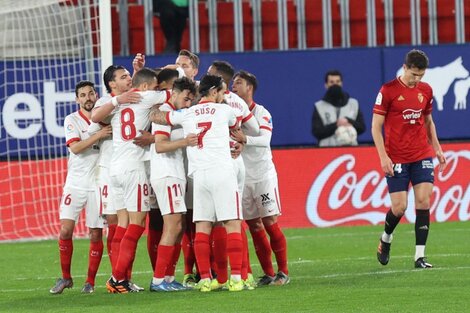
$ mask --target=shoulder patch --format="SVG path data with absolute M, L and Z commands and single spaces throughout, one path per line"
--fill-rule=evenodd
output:
M 381 92 L 379 92 L 377 96 L 375 101 L 375 105 L 381 105 L 382 103 L 383 96 Z

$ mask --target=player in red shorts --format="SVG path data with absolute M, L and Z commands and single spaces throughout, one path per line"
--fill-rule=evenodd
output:
M 443 171 L 446 165 L 446 160 L 438 140 L 435 125 L 432 118 L 432 106 L 433 94 L 432 89 L 427 83 L 421 82 L 429 63 L 428 58 L 425 53 L 419 50 L 412 50 L 406 55 L 402 75 L 382 86 L 376 100 L 373 111 L 372 128 L 372 135 L 380 160 L 381 166 L 386 176 L 392 206 L 386 215 L 384 232 L 381 237 L 377 252 L 378 261 L 383 265 L 388 264 L 393 231 L 398 224 L 407 207 L 408 188 L 411 181 L 414 191 L 416 215 L 415 228 L 416 249 L 415 258 L 415 268 L 432 268 L 431 264 L 427 262 L 424 252 L 429 230 L 430 218 L 429 210 L 434 178 L 433 156 L 436 155 L 439 165 L 439 170 Z M 381 133 L 384 128 L 385 140 Z

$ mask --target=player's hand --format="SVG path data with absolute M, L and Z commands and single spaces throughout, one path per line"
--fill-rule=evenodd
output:
M 231 150 L 230 148 L 231 153 L 231 157 L 234 159 L 238 158 L 240 155 L 243 149 L 244 145 L 238 142 L 234 142 L 233 145 L 231 142 Z
M 240 128 L 233 130 L 231 130 L 230 134 L 232 139 L 238 142 L 242 143 L 246 143 L 247 138 L 246 137 L 246 136 Z
M 97 133 L 100 139 L 102 139 L 108 137 L 112 135 L 112 130 L 111 125 L 107 125 L 100 129 Z
M 128 91 L 124 93 L 117 97 L 118 103 L 121 104 L 131 103 L 131 104 L 140 102 L 141 100 L 141 96 L 139 93 L 132 91 Z
M 132 66 L 133 66 L 134 74 L 140 70 L 145 66 L 145 55 L 141 54 L 142 53 L 137 53 L 133 61 Z
M 149 132 L 144 130 L 140 130 L 138 131 L 142 134 L 139 136 L 134 138 L 133 143 L 138 146 L 141 147 L 145 147 L 155 142 L 155 137 Z
M 336 125 L 337 123 L 338 128 L 340 126 L 349 126 L 351 125 L 347 119 L 343 117 L 338 119 Z
M 436 156 L 439 162 L 439 172 L 443 172 L 447 165 L 446 159 L 442 150 L 440 150 L 436 152 Z
M 387 156 L 385 158 L 381 158 L 381 167 L 384 172 L 387 176 L 394 176 L 393 163 L 391 159 Z
M 185 137 L 187 146 L 196 146 L 198 143 L 198 136 L 196 134 L 190 133 Z

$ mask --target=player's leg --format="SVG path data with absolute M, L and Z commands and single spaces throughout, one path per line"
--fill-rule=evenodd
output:
M 195 200 L 194 215 L 196 227 L 196 233 L 194 243 L 194 249 L 199 271 L 200 277 L 200 281 L 196 284 L 194 288 L 198 289 L 202 292 L 206 292 L 211 291 L 211 280 L 212 278 L 210 268 L 210 243 L 209 239 L 212 228 L 212 221 L 197 220 L 205 218 L 200 215 L 204 215 L 197 212 L 196 199 Z
M 193 183 L 193 179 L 188 177 L 186 187 L 185 199 L 185 203 L 187 208 L 186 219 L 186 227 L 184 232 L 181 244 L 183 254 L 184 264 L 184 272 L 183 285 L 187 287 L 194 287 L 197 282 L 196 277 L 193 272 L 194 265 L 196 265 L 196 272 L 197 270 L 196 258 L 194 250 L 194 243 L 196 231 L 195 228 L 195 224 L 193 221 L 193 193 L 194 189 Z
M 416 242 L 415 261 L 415 268 L 430 268 L 433 266 L 425 259 L 425 248 L 430 227 L 430 201 L 432 193 L 434 178 L 433 172 L 434 168 L 431 158 L 411 164 L 411 180 L 413 187 L 415 199 L 416 216 L 415 227 L 415 238 Z
M 407 205 L 408 188 L 410 180 L 409 164 L 394 164 L 394 176 L 386 176 L 391 202 L 391 208 L 387 213 L 385 219 L 384 231 L 381 236 L 377 250 L 377 260 L 383 265 L 387 265 L 389 261 L 391 244 L 393 237 L 393 233 L 405 212 Z
M 163 228 L 163 218 L 159 209 L 155 208 L 156 209 L 151 209 L 149 213 L 148 226 L 147 245 L 147 249 L 152 268 L 155 271 L 155 265 L 157 257 L 157 253 L 158 245 L 161 239 Z
M 109 168 L 103 166 L 99 166 L 98 186 L 99 188 L 100 209 L 102 210 L 102 214 L 107 223 L 108 229 L 106 244 L 107 249 L 110 262 L 113 267 L 112 258 L 112 244 L 116 230 L 118 222 L 115 205 L 114 204 L 114 197 L 112 192 L 111 181 L 109 174 Z
M 58 243 L 59 247 L 60 261 L 62 273 L 62 277 L 57 280 L 55 285 L 50 289 L 50 293 L 55 294 L 61 294 L 65 288 L 73 288 L 73 282 L 71 274 L 71 263 L 73 251 L 73 244 L 72 240 L 75 224 L 78 220 L 80 212 L 85 205 L 87 200 L 87 192 L 68 187 L 65 187 L 63 193 L 60 204 L 60 211 L 59 216 L 61 225 Z
M 223 284 L 227 282 L 228 276 L 228 267 L 227 244 L 227 233 L 223 223 L 218 222 L 213 225 L 211 236 L 211 254 L 213 258 L 213 262 L 212 267 L 217 275 L 217 279 L 218 283 Z

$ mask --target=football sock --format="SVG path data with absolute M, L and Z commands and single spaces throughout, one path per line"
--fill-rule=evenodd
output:
M 127 229 L 123 227 L 117 225 L 116 229 L 111 246 L 111 252 L 112 250 L 111 259 L 112 271 L 116 266 L 117 260 L 119 256 L 120 249 L 120 245 L 123 237 L 126 232 Z
M 163 245 L 159 245 L 158 248 L 158 256 L 153 277 L 155 278 L 162 279 L 162 281 L 165 276 L 165 275 L 167 268 L 172 261 L 175 247 L 173 244 L 173 246 Z
M 398 217 L 394 215 L 391 209 L 387 212 L 385 220 L 384 233 L 386 235 L 381 237 L 384 242 L 390 243 L 392 238 L 390 237 L 392 236 L 386 236 L 387 235 L 391 235 L 398 224 L 399 223 L 402 216 Z
M 176 269 L 177 263 L 179 259 L 181 251 L 181 244 L 175 244 L 171 261 L 167 267 L 165 274 L 165 277 L 168 282 L 170 282 L 174 280 L 175 273 Z M 173 279 L 167 279 L 167 277 L 171 277 Z
M 117 224 L 111 224 L 109 225 L 108 226 L 108 233 L 106 241 L 107 252 L 108 254 L 109 260 L 112 267 L 112 245 L 113 237 L 114 237 L 117 226 Z
M 184 274 L 191 274 L 193 273 L 193 269 L 196 259 L 194 251 L 193 242 L 191 238 L 191 229 L 187 229 L 191 226 L 188 225 L 182 239 L 182 245 L 181 243 L 184 259 Z
M 243 280 L 246 280 L 248 277 L 249 263 L 249 259 L 248 242 L 246 233 L 245 228 L 244 230 L 242 226 L 241 233 L 242 240 L 243 248 L 242 246 L 243 251 L 242 256 L 242 261 L 241 276 Z
M 62 277 L 65 279 L 71 279 L 71 262 L 73 251 L 73 244 L 72 239 L 69 239 L 65 240 L 59 239 L 58 245 L 59 243 L 60 260 L 62 273 Z
M 210 270 L 210 252 L 209 235 L 201 232 L 197 232 L 195 237 L 194 246 L 194 250 L 196 257 L 199 269 L 201 279 L 211 279 Z
M 155 269 L 155 265 L 157 257 L 158 249 L 158 245 L 160 241 L 162 235 L 162 231 L 149 228 L 148 230 L 147 241 L 147 249 L 152 268 L 154 271 Z
M 281 271 L 287 275 L 288 274 L 287 255 L 287 246 L 286 239 L 277 222 L 273 224 L 266 227 L 266 232 L 267 231 L 270 237 L 270 243 L 276 259 L 279 271 Z
M 211 237 L 212 235 L 212 254 L 214 258 L 215 268 L 214 268 L 217 275 L 217 279 L 219 283 L 224 283 L 228 280 L 227 257 L 227 233 L 224 226 L 215 226 L 212 230 Z
M 430 214 L 429 210 L 416 210 L 415 232 L 416 248 L 415 260 L 421 257 L 424 257 L 424 247 L 425 247 L 428 235 L 430 223 Z
M 271 256 L 271 247 L 266 235 L 265 229 L 260 229 L 262 230 L 252 232 L 250 231 L 252 236 L 256 254 L 259 260 L 261 266 L 265 274 L 271 277 L 275 275 L 274 270 L 272 263 Z
M 95 284 L 95 278 L 101 261 L 104 247 L 103 243 L 101 240 L 97 242 L 90 242 L 89 253 L 89 262 L 88 269 L 87 278 L 86 282 L 90 283 L 93 287 Z
M 227 254 L 229 258 L 232 279 L 235 275 L 238 280 L 240 280 L 242 262 L 243 252 L 243 243 L 242 238 L 240 233 L 235 232 L 227 234 Z
M 138 241 L 140 238 L 145 228 L 141 226 L 134 224 L 130 224 L 127 229 L 125 234 L 121 241 L 120 250 L 118 259 L 116 263 L 116 267 L 113 271 L 113 275 L 117 281 L 121 281 L 128 278 L 127 271 L 130 267 L 135 255 Z

